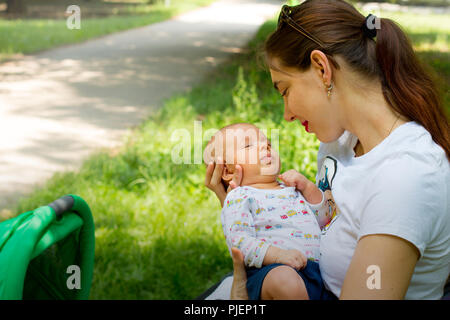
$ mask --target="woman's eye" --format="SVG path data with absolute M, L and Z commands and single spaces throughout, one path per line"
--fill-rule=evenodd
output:
M 246 148 L 250 147 L 250 144 L 246 144 L 248 145 L 245 145 L 245 149 Z

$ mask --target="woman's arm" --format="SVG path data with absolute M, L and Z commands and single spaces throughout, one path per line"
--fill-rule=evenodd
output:
M 404 299 L 417 261 L 420 255 L 419 250 L 411 243 L 406 240 L 395 236 L 384 234 L 373 234 L 362 237 L 358 242 L 344 281 L 341 291 L 340 299 L 380 299 L 388 300 L 395 299 Z M 380 288 L 375 287 L 379 282 Z

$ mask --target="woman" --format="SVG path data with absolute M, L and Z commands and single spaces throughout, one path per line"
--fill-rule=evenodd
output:
M 320 269 L 325 285 L 340 299 L 440 299 L 450 271 L 450 148 L 449 127 L 436 86 L 419 63 L 405 34 L 393 21 L 372 16 L 364 17 L 351 5 L 341 0 L 311 0 L 294 7 L 283 6 L 277 30 L 269 36 L 265 43 L 264 52 L 274 86 L 283 97 L 285 106 L 284 117 L 286 121 L 298 121 L 321 141 L 319 149 L 317 184 L 326 192 L 334 220 L 322 231 Z M 233 249 L 234 275 L 232 298 L 246 298 L 245 272 L 239 250 Z M 207 169 L 205 185 L 215 192 L 222 205 L 227 193 L 220 182 L 223 165 L 210 164 Z M 240 184 L 240 174 L 236 174 L 230 186 L 235 187 Z M 267 276 L 278 275 L 276 267 Z

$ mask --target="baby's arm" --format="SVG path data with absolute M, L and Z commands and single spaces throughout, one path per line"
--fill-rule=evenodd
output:
M 329 208 L 323 192 L 313 183 L 300 173 L 295 170 L 289 170 L 278 177 L 288 186 L 295 186 L 297 190 L 301 192 L 306 201 L 307 201 L 317 220 L 321 229 L 328 223 L 331 217 L 329 213 Z
M 266 252 L 270 245 L 263 241 L 256 238 L 256 232 L 254 223 L 249 204 L 248 197 L 244 199 L 240 193 L 238 188 L 230 192 L 225 200 L 221 215 L 222 225 L 228 247 L 231 253 L 231 248 L 234 247 L 240 249 L 244 256 L 244 261 L 247 266 L 260 268 L 263 264 L 264 259 Z
M 322 192 L 316 185 L 300 173 L 295 170 L 291 169 L 278 176 L 287 186 L 295 186 L 297 190 L 301 192 L 306 201 L 311 204 L 320 204 L 323 197 Z

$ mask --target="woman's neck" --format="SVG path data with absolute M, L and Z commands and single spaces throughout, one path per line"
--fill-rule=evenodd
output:
M 344 125 L 345 129 L 358 137 L 358 142 L 354 149 L 356 156 L 360 156 L 368 152 L 380 143 L 398 127 L 409 120 L 394 112 L 383 96 L 381 88 L 366 91 L 349 88 L 343 95 L 342 104 L 344 108 L 346 122 Z
M 390 124 L 390 128 L 386 131 L 386 130 L 377 131 L 376 129 L 371 131 L 366 128 L 363 130 L 355 130 L 355 132 L 360 132 L 360 134 L 354 133 L 358 138 L 357 143 L 354 148 L 355 156 L 358 157 L 363 155 L 371 150 L 389 136 L 396 128 L 405 123 L 409 121 L 405 118 L 400 116 L 396 116 L 395 119 L 390 118 L 389 120 L 386 120 L 386 124 Z M 393 120 L 393 123 L 388 123 Z M 386 128 L 389 126 L 384 126 Z M 381 123 L 380 126 L 383 126 Z

